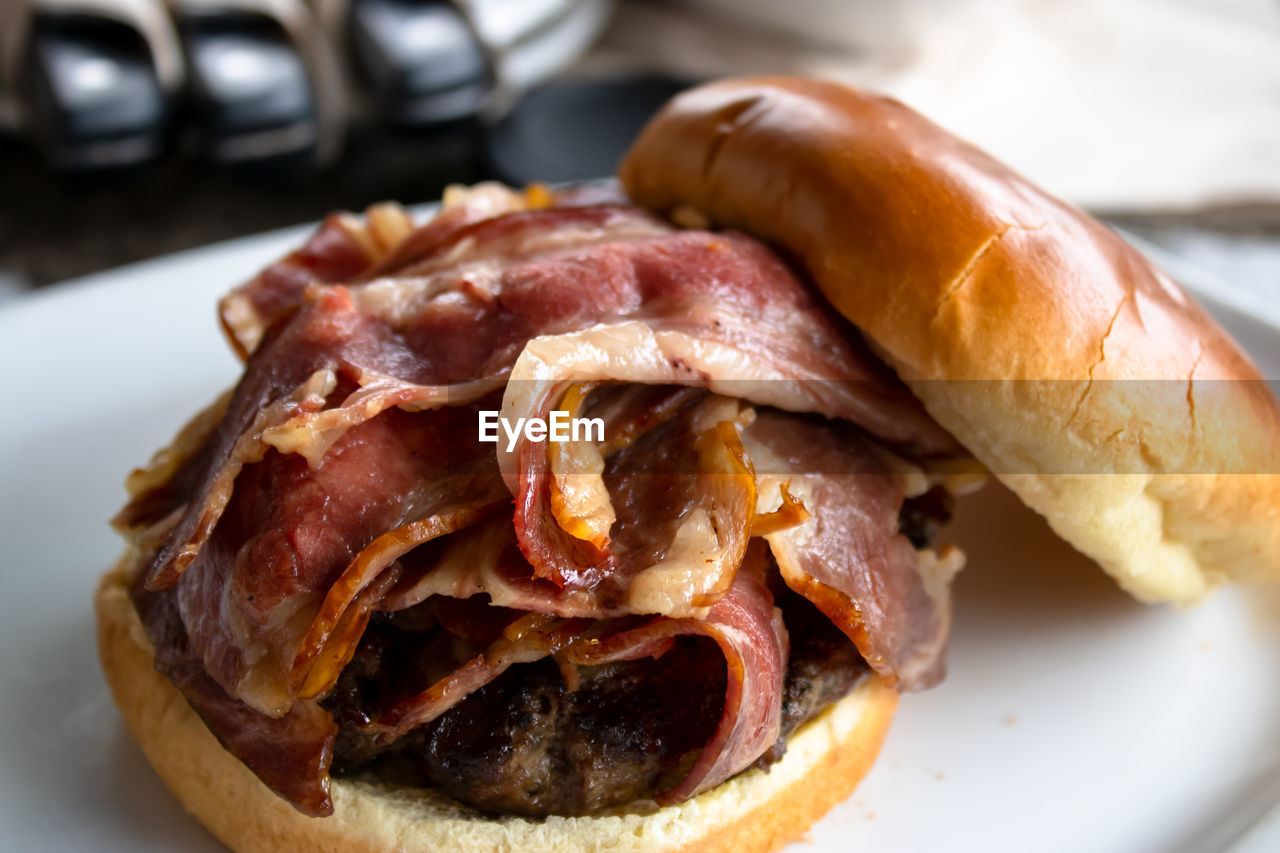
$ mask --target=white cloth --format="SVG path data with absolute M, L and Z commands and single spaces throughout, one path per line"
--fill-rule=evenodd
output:
M 895 20 L 859 19 L 855 8 L 878 0 L 847 0 L 837 16 L 827 0 L 735 0 L 737 13 L 722 12 L 726 0 L 687 0 L 689 7 L 625 1 L 597 54 L 599 61 L 700 76 L 772 72 L 807 73 L 846 81 L 890 93 L 1067 199 L 1098 210 L 1173 210 L 1246 202 L 1280 203 L 1280 3 L 1275 0 L 971 0 L 941 4 L 933 0 L 903 0 Z M 763 8 L 785 9 L 791 21 L 784 27 Z

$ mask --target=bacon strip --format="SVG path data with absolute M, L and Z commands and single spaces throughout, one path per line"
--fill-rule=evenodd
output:
M 637 658 L 637 650 L 666 649 L 661 640 L 692 634 L 707 636 L 715 641 L 725 655 L 728 677 L 720 724 L 686 776 L 656 798 L 661 805 L 679 802 L 717 785 L 754 763 L 777 740 L 781 718 L 781 702 L 789 648 L 785 625 L 764 582 L 767 556 L 757 542 L 750 550 L 729 591 L 712 606 L 705 619 L 656 619 L 648 624 L 592 643 L 570 646 L 561 656 L 579 666 Z
M 248 766 L 270 788 L 306 814 L 319 817 L 333 813 L 329 790 L 329 770 L 337 728 L 330 714 L 313 702 L 298 702 L 284 716 L 272 718 L 231 697 L 206 674 L 201 658 L 192 648 L 172 594 L 150 592 L 135 584 L 130 592 L 147 635 L 153 644 L 157 669 L 168 676 L 224 747 Z
M 407 357 L 403 345 L 387 326 L 356 310 L 345 287 L 324 291 L 288 323 L 277 327 L 251 358 L 208 449 L 187 460 L 200 474 L 184 469 L 174 475 L 198 482 L 181 517 L 147 567 L 147 585 L 154 590 L 171 586 L 201 550 L 229 501 L 235 480 L 244 466 L 261 460 L 275 443 L 314 459 L 332 446 L 343 431 L 393 405 L 433 406 L 470 402 L 498 383 L 472 383 L 464 387 L 387 381 L 388 372 Z M 332 408 L 327 401 L 342 380 L 358 388 L 362 380 L 375 383 L 376 395 L 358 391 Z M 320 437 L 323 447 L 313 449 L 296 437 L 299 431 Z M 121 514 L 130 516 L 135 500 Z
M 598 474 L 576 473 L 561 476 L 600 483 L 600 500 L 605 501 L 616 522 L 591 542 L 564 528 L 567 519 L 556 517 L 555 497 L 565 487 L 549 466 L 550 455 L 563 452 L 563 445 L 525 443 L 514 520 L 517 538 L 536 578 L 547 579 L 566 591 L 591 590 L 600 616 L 609 613 L 654 613 L 678 616 L 699 615 L 727 590 L 745 552 L 756 501 L 755 478 L 742 451 L 735 421 L 744 413 L 740 403 L 725 398 L 705 397 L 612 455 Z
M 804 523 L 765 534 L 785 581 L 791 588 L 808 598 L 858 646 L 860 652 L 876 671 L 903 689 L 922 689 L 940 681 L 945 672 L 944 652 L 950 619 L 950 605 L 945 579 L 928 577 L 922 569 L 922 557 L 898 530 L 899 511 L 904 497 L 904 478 L 893 472 L 885 456 L 854 430 L 774 411 L 762 411 L 743 437 L 762 478 L 762 492 L 772 499 L 764 481 L 782 484 L 802 501 L 810 516 Z
M 399 703 L 386 712 L 382 718 L 366 725 L 363 730 L 383 745 L 390 743 L 417 727 L 432 721 L 470 694 L 496 678 L 513 665 L 536 661 L 557 653 L 581 637 L 590 625 L 589 620 L 562 620 L 540 614 L 528 614 L 515 622 L 502 637 L 493 643 L 481 654 L 471 659 L 447 676 L 416 695 Z
M 374 276 L 380 268 L 396 269 L 436 249 L 468 225 L 506 213 L 550 202 L 549 194 L 539 189 L 520 194 L 493 183 L 465 189 L 452 186 L 446 193 L 442 210 L 426 224 L 415 228 L 410 217 L 398 204 L 376 204 L 367 210 L 363 221 L 343 212 L 327 216 L 302 246 L 266 268 L 248 282 L 234 289 L 220 302 L 219 312 L 224 331 L 242 359 L 255 350 L 268 328 L 278 319 L 302 304 L 305 291 L 312 284 L 360 282 Z
M 220 303 L 219 312 L 224 331 L 240 357 L 244 359 L 256 349 L 267 329 L 274 321 L 301 305 L 306 287 L 317 282 L 339 283 L 352 279 L 367 269 L 373 261 L 373 247 L 361 239 L 362 225 L 350 215 L 338 213 L 327 216 L 302 246 L 264 269 L 249 283 L 231 291 Z
M 321 696 L 333 687 L 342 669 L 354 651 L 362 631 L 342 628 L 352 620 L 352 611 L 361 612 L 360 603 L 367 602 L 366 609 L 377 605 L 383 610 L 385 596 L 399 575 L 398 570 L 388 578 L 385 574 L 399 557 L 422 544 L 468 527 L 506 503 L 498 490 L 498 481 L 492 477 L 483 477 L 472 483 L 459 483 L 459 490 L 447 499 L 454 507 L 446 511 L 429 514 L 380 536 L 363 549 L 330 587 L 294 659 L 290 683 L 299 687 L 299 697 L 305 699 Z M 367 623 L 367 610 L 362 617 Z
M 565 590 L 546 580 L 537 578 L 518 547 L 511 512 L 506 512 L 449 536 L 439 549 L 426 548 L 407 554 L 401 561 L 405 570 L 400 582 L 389 591 L 381 609 L 391 612 L 407 609 L 436 596 L 464 599 L 486 594 L 494 606 L 550 614 L 566 618 L 592 618 L 617 614 L 601 612 L 599 601 L 589 590 Z
M 229 693 L 268 715 L 282 715 L 300 694 L 316 695 L 336 676 L 330 667 L 308 677 L 317 660 L 343 661 L 360 637 L 357 631 L 331 636 L 350 603 L 389 565 L 380 531 L 397 530 L 425 539 L 469 524 L 486 509 L 509 501 L 490 452 L 476 441 L 476 407 L 453 407 L 416 413 L 393 409 L 348 431 L 313 470 L 300 456 L 275 453 L 241 471 L 222 521 L 174 588 L 182 618 L 210 676 Z

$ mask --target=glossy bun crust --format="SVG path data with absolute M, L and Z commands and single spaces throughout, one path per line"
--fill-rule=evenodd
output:
M 805 269 L 837 310 L 858 326 L 936 418 L 1063 537 L 1098 562 L 1133 594 L 1147 601 L 1193 602 L 1224 579 L 1257 581 L 1280 578 L 1280 408 L 1246 355 L 1197 304 L 1114 233 L 893 100 L 806 78 L 736 79 L 698 87 L 676 97 L 648 124 L 623 163 L 620 177 L 629 196 L 652 208 L 745 231 L 782 249 Z
M 119 567 L 101 580 L 95 600 L 99 653 L 108 682 L 129 729 L 166 785 L 190 813 L 234 851 L 269 853 L 375 853 L 446 850 L 461 853 L 585 853 L 596 850 L 614 853 L 765 853 L 799 837 L 819 817 L 849 795 L 873 762 L 896 708 L 897 694 L 873 677 L 799 730 L 789 741 L 786 755 L 767 772 L 752 769 L 684 803 L 643 814 L 537 820 L 486 816 L 430 791 L 343 780 L 332 780 L 333 816 L 308 818 L 264 786 L 250 770 L 224 750 L 169 680 L 155 670 L 152 651 L 128 594 L 127 579 L 137 555 L 126 555 Z

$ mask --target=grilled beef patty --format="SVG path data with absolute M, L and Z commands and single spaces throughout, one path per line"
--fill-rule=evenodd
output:
M 404 676 L 406 645 L 415 642 L 402 626 L 414 617 L 383 615 L 372 622 L 361 650 L 326 703 L 341 726 L 331 772 L 339 777 L 365 773 L 386 781 L 436 789 L 485 812 L 533 816 L 591 814 L 616 805 L 648 800 L 682 778 L 714 731 L 721 715 L 726 678 L 723 656 L 711 639 L 679 636 L 673 648 L 661 657 L 576 668 L 578 686 L 570 691 L 565 676 L 551 660 L 515 666 L 435 720 L 380 751 L 354 725 L 376 714 L 390 700 L 382 694 Z M 832 702 L 844 696 L 870 671 L 852 643 L 806 600 L 784 588 L 774 592 L 790 633 L 791 651 L 785 686 L 781 737 L 759 763 L 764 767 L 783 756 L 786 737 Z M 384 654 L 394 646 L 400 654 Z

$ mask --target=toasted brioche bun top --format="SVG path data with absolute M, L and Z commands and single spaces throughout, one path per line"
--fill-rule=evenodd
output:
M 1280 408 L 1245 353 L 1192 299 L 1114 233 L 894 100 L 810 79 L 775 77 L 723 81 L 689 90 L 673 99 L 644 129 L 620 168 L 627 194 L 642 204 L 677 215 L 690 212 L 769 241 L 799 262 L 835 308 L 859 328 L 941 424 L 1072 544 L 1093 558 L 1133 594 L 1147 601 L 1193 602 L 1223 579 L 1260 581 L 1280 577 Z

